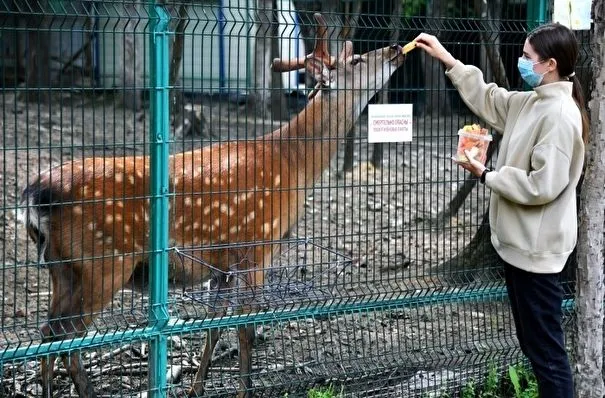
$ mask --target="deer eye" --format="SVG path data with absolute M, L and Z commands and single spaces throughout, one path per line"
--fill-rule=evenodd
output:
M 359 55 L 354 55 L 350 62 L 351 65 L 354 66 L 362 62 L 362 57 Z

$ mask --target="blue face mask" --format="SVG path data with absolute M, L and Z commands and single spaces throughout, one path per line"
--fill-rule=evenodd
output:
M 536 73 L 533 69 L 534 65 L 544 62 L 542 61 L 532 62 L 531 60 L 521 57 L 518 60 L 518 69 L 522 78 L 529 86 L 533 88 L 538 86 L 542 81 L 545 74 Z

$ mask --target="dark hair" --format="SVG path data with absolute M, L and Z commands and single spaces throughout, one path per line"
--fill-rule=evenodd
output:
M 542 60 L 546 60 L 552 58 L 557 61 L 557 67 L 559 74 L 562 78 L 566 78 L 573 82 L 573 97 L 582 114 L 582 136 L 585 143 L 588 141 L 589 123 L 586 105 L 581 85 L 575 73 L 575 69 L 579 53 L 578 43 L 575 34 L 568 28 L 558 23 L 550 23 L 540 26 L 530 32 L 527 38 L 529 43 Z

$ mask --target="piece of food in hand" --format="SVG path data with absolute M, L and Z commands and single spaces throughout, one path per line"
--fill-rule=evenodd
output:
M 406 54 L 415 48 L 416 48 L 416 41 L 412 41 L 403 46 L 402 50 L 402 54 Z
M 492 136 L 488 134 L 488 130 L 476 124 L 462 126 L 464 127 L 458 131 L 458 145 L 456 153 L 455 160 L 459 162 L 468 162 L 469 160 L 464 152 L 467 151 L 470 156 L 484 164 L 487 159 L 487 152 L 489 145 L 492 140 Z

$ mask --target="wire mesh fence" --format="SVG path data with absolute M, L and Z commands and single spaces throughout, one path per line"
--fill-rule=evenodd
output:
M 403 57 L 392 43 L 405 44 L 423 30 L 437 34 L 456 57 L 485 69 L 487 79 L 521 90 L 515 67 L 526 32 L 548 13 L 522 1 L 489 2 L 489 9 L 471 2 L 359 1 L 208 1 L 155 4 L 132 1 L 0 1 L 2 173 L 0 378 L 0 395 L 9 397 L 66 396 L 180 396 L 184 393 L 231 397 L 245 386 L 258 397 L 305 396 L 310 388 L 332 385 L 346 396 L 381 397 L 456 396 L 466 384 L 483 380 L 490 366 L 500 369 L 521 360 L 498 263 L 490 247 L 486 217 L 488 192 L 450 163 L 461 125 L 479 122 L 462 103 L 438 64 L 418 51 Z M 413 103 L 413 141 L 376 144 L 368 142 L 367 103 Z M 304 66 L 282 73 L 270 69 L 271 59 L 298 60 L 312 52 L 323 31 L 315 13 L 320 11 L 325 20 L 326 48 L 332 56 L 361 54 L 362 76 L 330 64 L 334 78 L 316 86 L 323 76 Z M 584 36 L 578 33 L 584 50 L 578 73 L 586 82 L 589 56 Z M 571 328 L 571 302 L 566 302 L 566 328 Z M 163 54 L 155 47 L 163 39 L 170 49 Z M 323 92 L 309 100 L 314 87 Z M 157 221 L 162 210 L 169 221 Z

